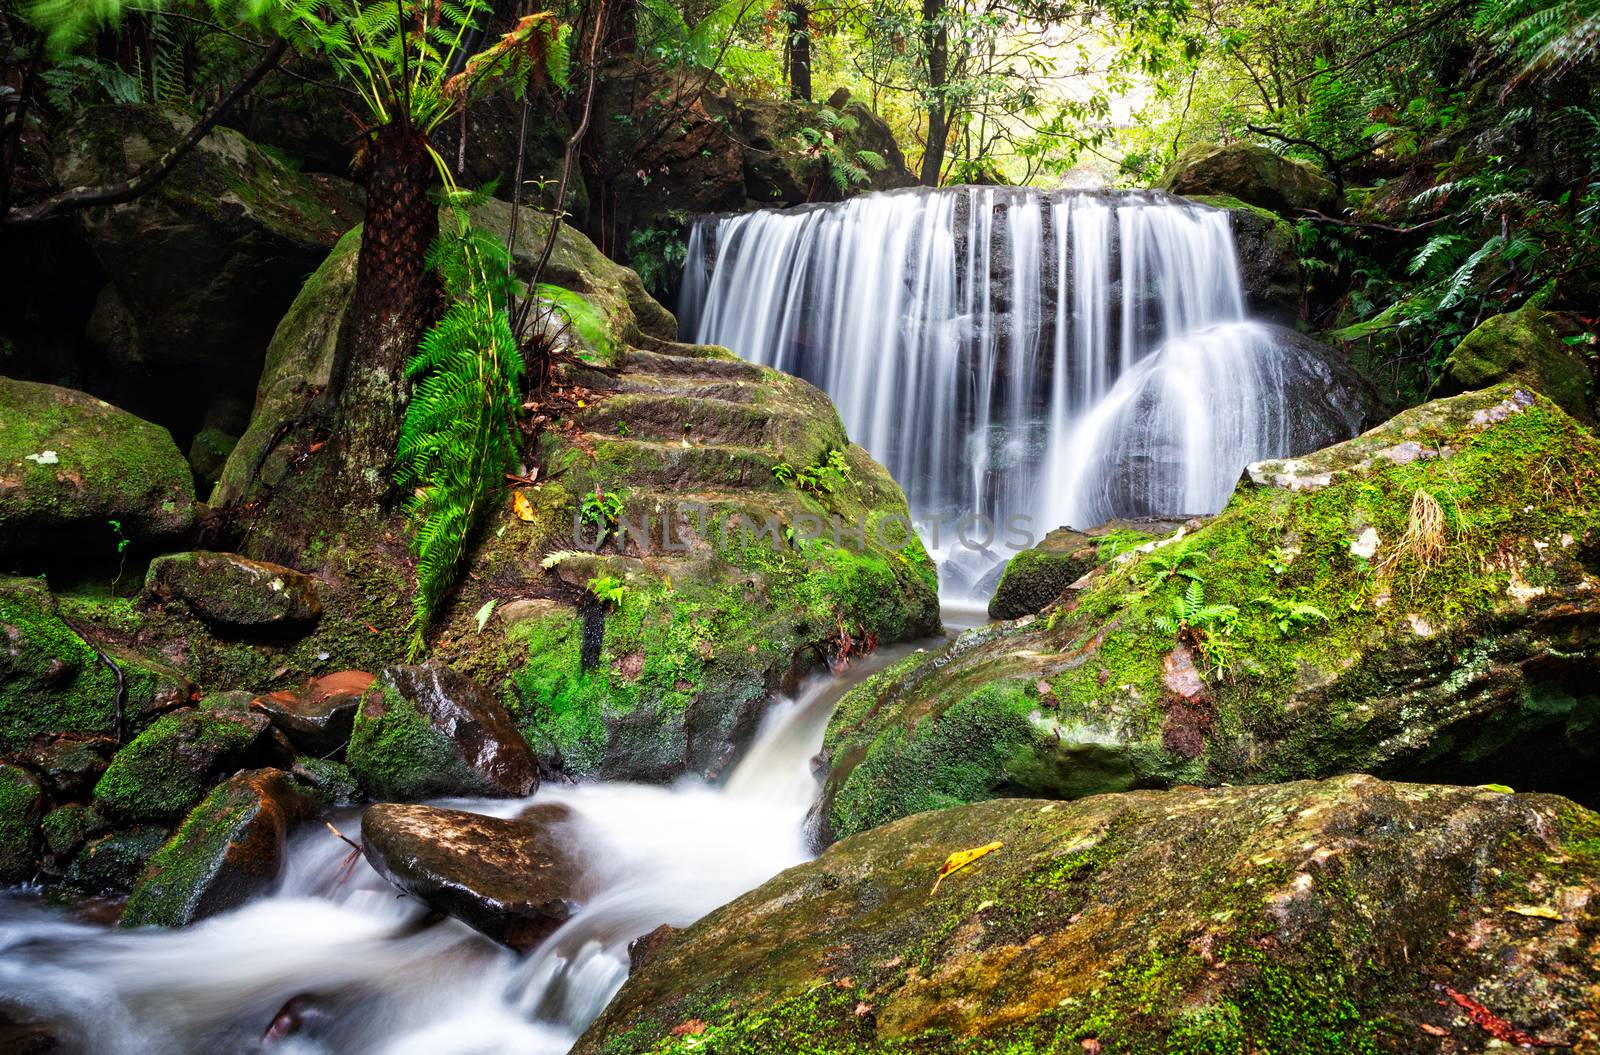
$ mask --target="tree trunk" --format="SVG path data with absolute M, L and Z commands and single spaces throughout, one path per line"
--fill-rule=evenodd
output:
M 919 176 L 921 184 L 932 187 L 939 185 L 944 160 L 949 129 L 949 111 L 945 91 L 948 72 L 948 29 L 944 22 L 944 0 L 922 0 L 922 34 L 927 63 L 927 137 Z
M 811 43 L 809 21 L 809 8 L 805 0 L 786 0 L 785 11 L 789 17 L 788 36 L 788 72 L 792 99 L 810 102 L 812 97 L 811 62 Z
M 339 393 L 340 416 L 332 442 L 339 484 L 350 501 L 380 501 L 390 490 L 394 455 L 408 390 L 402 371 L 428 324 L 435 305 L 434 281 L 423 259 L 438 230 L 437 208 L 427 195 L 435 174 L 422 133 L 396 122 L 379 128 L 365 156 L 367 205 L 357 270 L 348 359 Z

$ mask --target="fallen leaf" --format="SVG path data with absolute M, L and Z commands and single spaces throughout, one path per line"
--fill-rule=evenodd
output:
M 1514 794 L 1514 789 L 1504 784 L 1492 783 L 1479 785 L 1478 789 L 1504 794 Z
M 703 1034 L 708 1027 L 704 1021 L 699 1019 L 690 1019 L 671 1029 L 671 1036 L 697 1035 Z
M 475 617 L 478 633 L 482 633 L 496 605 L 496 599 L 490 599 L 476 612 Z
M 836 988 L 843 989 L 848 989 L 853 987 L 853 979 L 849 976 L 845 976 L 838 979 L 833 983 Z
M 1543 905 L 1515 905 L 1508 906 L 1507 911 L 1523 916 L 1560 921 L 1564 919 L 1561 913 L 1552 907 Z
M 997 841 L 975 848 L 956 852 L 949 855 L 939 870 L 935 883 L 930 892 L 930 897 L 935 893 L 945 877 L 970 865 L 979 859 L 1001 848 L 1003 844 Z
M 854 1009 L 854 1015 L 857 1017 L 862 1017 L 872 1012 L 873 1008 L 870 1004 L 863 1002 L 859 1002 Z
M 1096 1038 L 1086 1038 L 1081 1041 L 1082 1050 L 1090 1055 L 1097 1055 L 1101 1050 L 1101 1046 Z
M 1496 1039 L 1509 1044 L 1546 1047 L 1554 1046 L 1518 1029 L 1477 1001 L 1447 986 L 1444 992 L 1457 1004 L 1465 1010 L 1473 1022 Z
M 1439 1037 L 1445 1037 L 1449 1035 L 1449 1031 L 1441 1027 L 1426 1023 L 1423 1023 L 1418 1026 L 1422 1031 L 1432 1036 Z
M 526 522 L 533 522 L 537 517 L 529 499 L 521 491 L 513 492 L 512 510 L 517 519 Z

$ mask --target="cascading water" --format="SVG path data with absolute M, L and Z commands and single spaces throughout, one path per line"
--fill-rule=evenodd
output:
M 1278 331 L 1249 321 L 1227 213 L 1163 194 L 1044 193 L 1017 188 L 968 187 L 871 195 L 837 205 L 701 218 L 692 228 L 679 310 L 684 338 L 728 347 L 749 359 L 807 378 L 835 399 L 849 435 L 884 463 L 905 491 L 958 596 L 967 544 L 1005 536 L 1008 519 L 1019 515 L 1011 545 L 1064 524 L 1086 529 L 1112 518 L 1210 513 L 1221 509 L 1246 463 L 1349 437 L 1360 427 L 1358 407 L 1327 428 L 1293 431 L 1288 387 L 1309 369 Z M 974 513 L 998 530 L 974 527 L 961 547 L 949 543 Z M 945 526 L 936 544 L 928 533 L 935 519 Z
M 849 685 L 909 653 L 908 644 L 865 658 L 844 677 L 815 678 L 796 698 L 775 703 L 745 757 L 720 789 L 689 778 L 670 788 L 630 784 L 546 785 L 530 800 L 450 801 L 450 807 L 511 817 L 535 802 L 562 802 L 573 812 L 567 833 L 582 857 L 587 887 L 581 910 L 534 952 L 522 958 L 450 919 L 429 927 L 427 909 L 398 892 L 319 824 L 297 835 L 276 890 L 237 910 L 179 930 L 118 931 L 71 920 L 24 897 L 0 895 L 0 1018 L 16 1008 L 24 1021 L 43 1021 L 62 1031 L 68 1049 L 94 1055 L 214 1055 L 217 1051 L 324 1055 L 554 1055 L 566 1052 L 626 979 L 630 941 L 664 923 L 683 926 L 811 855 L 804 822 L 820 788 L 810 766 L 836 700 Z M 295 1025 L 280 1038 L 262 1034 L 291 1000 Z M 336 823 L 353 832 L 358 822 L 349 816 Z

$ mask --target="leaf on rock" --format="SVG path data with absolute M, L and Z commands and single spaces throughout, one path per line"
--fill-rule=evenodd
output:
M 521 491 L 513 492 L 512 510 L 517 519 L 530 523 L 536 521 L 536 514 L 529 499 Z
M 1563 915 L 1554 908 L 1546 905 L 1515 905 L 1506 907 L 1508 912 L 1528 917 L 1555 920 L 1559 921 L 1564 919 Z
M 708 1027 L 704 1021 L 696 1018 L 685 1021 L 671 1030 L 671 1035 L 675 1036 L 698 1035 L 703 1034 Z
M 478 633 L 482 633 L 496 605 L 496 599 L 490 599 L 476 612 L 475 617 Z
M 1003 844 L 997 841 L 975 848 L 956 852 L 949 855 L 938 872 L 935 883 L 930 892 L 930 896 L 936 893 L 939 886 L 944 878 L 970 865 L 981 858 L 1001 848 Z

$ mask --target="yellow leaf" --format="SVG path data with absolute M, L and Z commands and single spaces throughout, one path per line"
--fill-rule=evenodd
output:
M 526 522 L 533 522 L 537 517 L 529 499 L 521 491 L 513 492 L 512 510 L 517 519 Z
M 1508 906 L 1507 911 L 1520 915 L 1528 917 L 1556 920 L 1564 920 L 1562 914 L 1553 908 L 1545 905 L 1514 905 Z
M 975 848 L 956 852 L 949 855 L 939 870 L 934 886 L 930 892 L 930 897 L 935 893 L 945 877 L 970 865 L 977 860 L 1001 848 L 1003 844 L 997 841 Z

